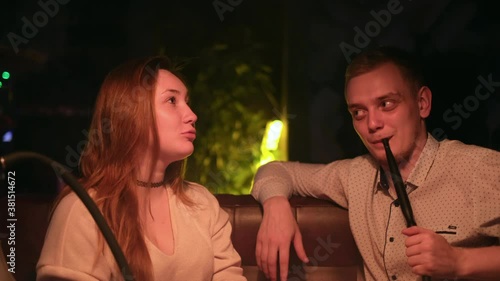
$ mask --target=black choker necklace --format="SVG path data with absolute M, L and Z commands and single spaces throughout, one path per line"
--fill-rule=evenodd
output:
M 138 180 L 136 180 L 136 184 L 139 186 L 144 187 L 158 188 L 159 187 L 164 186 L 165 182 L 164 181 L 158 182 L 154 182 L 150 183 Z

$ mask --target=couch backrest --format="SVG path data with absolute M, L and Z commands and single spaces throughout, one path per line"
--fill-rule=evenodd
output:
M 357 280 L 362 266 L 362 261 L 350 231 L 346 210 L 331 202 L 313 198 L 293 197 L 290 202 L 303 237 L 304 247 L 310 261 L 307 265 L 303 264 L 296 255 L 292 245 L 289 267 L 289 281 L 310 280 L 308 281 L 326 280 L 331 281 L 340 280 L 344 281 Z M 262 211 L 258 202 L 249 195 L 234 195 L 220 194 L 216 196 L 222 208 L 229 214 L 233 228 L 232 239 L 235 249 L 240 253 L 245 274 L 249 281 L 255 281 L 266 280 L 264 274 L 257 269 L 255 254 L 256 239 L 262 217 Z
M 310 260 L 309 265 L 303 265 L 296 255 L 292 247 L 291 251 L 289 280 L 293 281 L 304 280 L 317 281 L 315 280 L 343 281 L 356 280 L 356 271 L 361 265 L 361 260 L 349 229 L 347 212 L 333 203 L 313 198 L 295 197 L 291 199 L 291 204 L 303 236 L 304 246 Z M 33 281 L 35 277 L 35 267 L 41 251 L 45 234 L 48 224 L 48 217 L 53 197 L 36 195 L 16 195 L 16 221 L 15 238 L 16 272 L 14 276 L 17 281 Z M 220 194 L 216 196 L 221 206 L 230 216 L 230 220 L 233 227 L 232 240 L 235 248 L 240 253 L 245 274 L 249 281 L 255 281 L 266 280 L 263 273 L 259 271 L 256 265 L 255 252 L 256 238 L 262 216 L 260 205 L 249 195 L 224 195 Z M 9 254 L 8 238 L 9 234 L 6 229 L 7 213 L 5 209 L 0 214 L 0 236 L 2 248 L 5 256 Z M 7 198 L 0 198 L 0 206 L 7 206 Z

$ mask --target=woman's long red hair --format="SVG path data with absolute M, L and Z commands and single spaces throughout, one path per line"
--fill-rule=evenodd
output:
M 136 192 L 136 177 L 139 163 L 144 159 L 151 133 L 153 137 L 153 157 L 158 156 L 159 146 L 158 135 L 156 129 L 154 98 L 156 81 L 159 69 L 163 69 L 171 72 L 182 80 L 174 64 L 167 57 L 152 57 L 143 59 L 131 61 L 121 65 L 109 73 L 102 84 L 96 103 L 94 113 L 89 132 L 88 142 L 80 158 L 80 168 L 82 176 L 82 184 L 88 191 L 92 189 L 92 196 L 98 205 L 116 237 L 128 261 L 136 280 L 145 281 L 153 280 L 153 273 L 151 261 L 144 239 L 144 230 L 139 214 L 139 207 L 138 196 Z M 192 203 L 184 191 L 183 173 L 184 169 L 184 161 L 178 161 L 169 165 L 165 172 L 165 179 L 179 198 L 188 205 Z M 56 203 L 71 191 L 67 188 L 61 192 Z M 104 245 L 102 235 L 99 241 L 100 249 L 104 252 Z M 150 167 L 154 167 L 157 159 L 153 159 Z

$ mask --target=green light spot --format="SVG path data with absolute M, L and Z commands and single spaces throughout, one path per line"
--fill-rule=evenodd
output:
M 4 87 L 3 86 L 3 84 L 0 80 L 0 88 Z
M 7 80 L 8 79 L 10 78 L 10 73 L 6 71 L 5 70 L 2 74 L 2 78 Z

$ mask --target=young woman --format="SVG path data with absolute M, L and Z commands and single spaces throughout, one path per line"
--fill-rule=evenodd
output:
M 184 160 L 194 151 L 193 142 L 196 136 L 195 123 L 197 118 L 188 105 L 188 91 L 174 65 L 165 56 L 129 61 L 110 72 L 103 83 L 97 101 L 87 144 L 81 156 L 80 163 L 83 184 L 100 208 L 123 250 L 136 280 L 140 281 L 159 280 L 247 280 L 243 277 L 238 253 L 234 249 L 230 240 L 231 228 L 227 214 L 221 210 L 215 197 L 202 186 L 183 180 Z M 91 216 L 75 194 L 66 189 L 61 193 L 47 232 L 43 249 L 37 267 L 37 280 L 123 280 L 122 275 L 109 249 Z

